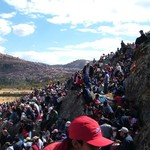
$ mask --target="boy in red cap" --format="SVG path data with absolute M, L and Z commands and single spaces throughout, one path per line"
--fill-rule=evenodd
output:
M 101 147 L 112 144 L 114 142 L 108 139 L 103 137 L 101 131 L 99 124 L 93 119 L 87 116 L 80 116 L 76 118 L 71 122 L 71 123 L 69 127 L 69 137 L 61 142 L 57 142 L 50 144 L 43 149 L 46 150 L 99 150 Z

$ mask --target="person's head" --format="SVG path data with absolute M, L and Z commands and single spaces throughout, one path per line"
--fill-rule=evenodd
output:
M 8 134 L 8 130 L 4 128 L 2 131 L 2 134 L 5 136 L 9 135 Z
M 27 142 L 31 141 L 31 138 L 30 137 L 26 137 L 25 141 Z
M 119 131 L 120 136 L 122 137 L 126 137 L 126 136 L 129 132 L 128 128 L 124 127 L 122 127 Z
M 32 139 L 33 144 L 34 143 L 37 143 L 39 139 L 39 137 L 38 136 L 34 136 Z
M 71 122 L 71 123 L 69 127 L 69 137 L 72 141 L 71 142 L 74 149 L 83 150 L 97 150 L 101 147 L 112 144 L 114 142 L 110 140 L 103 137 L 101 131 L 99 124 L 93 119 L 87 116 L 80 116 L 76 118 Z
M 71 122 L 70 121 L 66 121 L 65 126 L 66 127 L 68 128 L 70 126 Z
M 95 97 L 97 100 L 99 98 L 99 94 L 96 94 Z
M 140 30 L 139 32 L 141 35 L 144 34 L 143 30 Z
M 86 66 L 89 66 L 90 64 L 90 62 L 88 61 L 86 61 Z

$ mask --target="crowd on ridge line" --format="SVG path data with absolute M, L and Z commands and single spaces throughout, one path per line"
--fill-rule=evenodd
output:
M 72 122 L 66 118 L 59 118 L 59 110 L 62 102 L 70 90 L 76 90 L 79 92 L 78 97 L 82 95 L 85 101 L 84 112 L 85 115 L 90 117 L 97 121 L 101 128 L 102 135 L 107 138 L 117 142 L 117 147 L 110 145 L 100 149 L 111 150 L 115 148 L 119 150 L 133 150 L 134 144 L 133 140 L 135 135 L 140 131 L 139 122 L 139 115 L 134 102 L 129 102 L 125 94 L 126 88 L 126 79 L 133 70 L 134 70 L 132 64 L 134 55 L 136 48 L 139 44 L 126 44 L 121 40 L 121 48 L 114 53 L 112 52 L 107 55 L 102 55 L 97 62 L 94 58 L 93 62 L 87 62 L 82 71 L 76 71 L 74 75 L 63 83 L 58 82 L 53 84 L 50 84 L 39 90 L 35 89 L 30 95 L 27 95 L 14 102 L 0 104 L 0 112 L 1 116 L 0 121 L 0 148 L 3 150 L 26 150 L 30 149 L 35 150 L 41 150 L 51 143 L 68 138 L 68 128 Z M 106 96 L 109 92 L 113 94 L 113 98 L 109 98 Z M 111 64 L 111 62 L 115 62 L 115 64 Z

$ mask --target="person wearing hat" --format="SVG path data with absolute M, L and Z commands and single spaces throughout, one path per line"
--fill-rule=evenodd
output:
M 98 123 L 93 119 L 87 116 L 79 116 L 74 119 L 69 126 L 68 130 L 69 134 L 68 137 L 61 142 L 57 142 L 50 144 L 43 149 L 46 150 L 99 150 L 101 147 L 112 144 L 113 142 L 113 141 L 103 137 L 102 134 L 101 129 Z
M 44 143 L 43 142 L 39 136 L 34 136 L 32 139 L 32 143 L 33 141 L 32 146 L 32 150 L 43 150 L 43 147 Z
M 30 137 L 26 137 L 26 138 L 23 144 L 24 145 L 24 149 L 27 150 L 31 148 L 32 147 L 32 143 L 33 143 Z
M 134 144 L 133 139 L 129 133 L 129 132 L 128 128 L 124 127 L 122 127 L 119 131 L 120 136 L 122 137 L 122 141 L 121 141 L 119 150 L 134 150 Z

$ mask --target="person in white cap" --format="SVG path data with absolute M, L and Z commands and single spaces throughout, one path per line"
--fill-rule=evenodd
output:
M 123 140 L 121 142 L 119 150 L 134 150 L 134 144 L 133 139 L 129 133 L 129 132 L 128 128 L 124 127 L 122 127 L 119 131 L 119 133 Z

